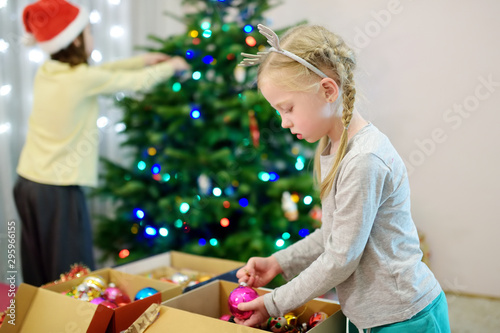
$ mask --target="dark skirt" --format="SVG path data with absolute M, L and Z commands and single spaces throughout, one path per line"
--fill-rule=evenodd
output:
M 85 195 L 79 186 L 60 186 L 40 184 L 18 176 L 14 189 L 14 198 L 21 221 L 21 262 L 24 282 L 32 285 L 39 286 L 59 279 L 61 274 L 69 271 L 72 264 L 81 263 L 93 270 L 94 266 L 91 225 Z

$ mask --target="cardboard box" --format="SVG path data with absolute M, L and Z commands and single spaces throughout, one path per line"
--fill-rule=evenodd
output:
M 219 319 L 215 319 L 204 315 L 188 312 L 174 308 L 161 305 L 159 315 L 152 325 L 148 327 L 145 333 L 154 333 L 177 332 L 181 333 L 188 332 L 217 333 L 225 332 L 226 333 L 247 333 L 266 332 L 264 331 L 227 322 Z
M 113 310 L 113 314 L 108 331 L 110 333 L 118 333 L 126 329 L 153 303 L 160 303 L 178 295 L 182 294 L 182 288 L 172 283 L 155 280 L 114 270 L 109 268 L 93 271 L 88 275 L 57 284 L 49 286 L 45 289 L 60 293 L 65 292 L 82 283 L 87 276 L 98 275 L 102 277 L 107 283 L 113 283 L 128 295 L 133 302 Z M 141 300 L 133 301 L 137 292 L 146 287 L 152 287 L 160 292 Z M 65 295 L 71 301 L 76 302 L 89 303 L 79 300 L 73 299 Z
M 58 294 L 51 291 L 39 288 L 24 283 L 20 285 L 15 297 L 15 309 L 10 310 L 14 317 L 7 316 L 3 324 L 0 328 L 0 333 L 35 332 L 82 332 L 105 333 L 113 315 L 113 310 L 101 305 L 96 305 L 89 302 L 77 301 L 65 295 Z M 8 322 L 14 320 L 11 324 Z
M 180 284 L 183 288 L 187 287 L 190 281 L 199 281 L 201 282 L 215 279 L 231 271 L 235 272 L 229 276 L 229 279 L 234 275 L 236 270 L 245 265 L 245 263 L 236 261 L 195 255 L 174 251 L 164 253 L 123 265 L 114 267 L 115 270 L 123 272 L 145 276 L 155 279 L 165 278 L 169 278 L 178 272 L 190 277 L 190 280 Z M 221 279 L 228 279 L 228 278 L 221 277 Z
M 148 329 L 147 333 L 158 333 L 167 331 L 180 332 L 207 332 L 211 333 L 228 332 L 246 332 L 250 333 L 265 332 L 262 330 L 243 326 L 218 319 L 225 314 L 230 314 L 227 303 L 230 292 L 236 288 L 238 284 L 221 280 L 217 280 L 174 298 L 163 302 L 159 317 Z M 321 311 L 327 313 L 329 317 L 322 323 L 307 332 L 314 333 L 342 333 L 346 331 L 346 318 L 340 310 L 340 305 L 331 301 L 315 299 L 293 312 L 299 316 L 299 321 L 306 322 L 313 313 Z M 260 296 L 271 291 L 263 288 L 255 288 Z

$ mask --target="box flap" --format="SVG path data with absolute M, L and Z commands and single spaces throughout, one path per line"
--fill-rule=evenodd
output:
M 97 275 L 102 277 L 108 284 L 112 282 L 126 294 L 128 295 L 132 303 L 120 307 L 113 310 L 100 305 L 99 309 L 103 308 L 102 312 L 98 311 L 95 316 L 100 315 L 92 322 L 90 332 L 104 332 L 107 328 L 109 332 L 118 333 L 127 328 L 153 303 L 161 303 L 161 301 L 180 295 L 182 292 L 182 288 L 176 284 L 121 272 L 110 268 L 106 268 L 90 272 L 85 276 L 54 285 L 48 286 L 44 291 L 52 293 L 56 293 L 66 292 L 73 287 L 82 283 L 85 278 Z M 133 301 L 137 292 L 146 287 L 150 287 L 159 290 L 157 294 L 138 301 Z M 67 296 L 63 296 L 72 302 L 78 302 L 95 305 L 91 303 L 73 299 Z M 101 325 L 106 319 L 110 327 L 105 327 L 101 331 Z
M 64 295 L 25 284 L 21 284 L 16 294 L 15 301 L 16 305 L 15 316 L 15 326 L 5 322 L 0 329 L 1 333 L 10 332 L 46 332 L 87 331 L 93 322 L 92 333 L 104 333 L 109 323 L 112 313 L 109 309 L 97 312 L 98 305 L 87 302 L 76 301 Z
M 219 280 L 213 282 L 196 289 L 196 292 L 189 292 L 177 297 L 173 298 L 162 303 L 163 305 L 210 317 L 219 318 L 220 308 L 219 303 L 214 303 L 207 307 L 207 300 L 216 300 L 219 298 L 220 290 Z
M 156 321 L 147 329 L 147 333 L 183 332 L 214 332 L 212 333 L 225 332 L 252 333 L 264 332 L 263 331 L 224 321 L 204 316 L 161 305 L 160 310 L 160 314 Z
M 140 300 L 135 301 L 133 306 L 126 306 L 120 307 L 114 310 L 114 317 L 112 321 L 112 325 L 110 327 L 110 332 L 120 332 L 130 327 L 133 323 L 151 304 L 155 303 L 160 304 L 161 302 L 161 296 L 159 293 Z
M 111 324 L 112 319 L 114 314 L 113 310 L 103 305 L 99 304 L 96 309 L 94 315 L 90 324 L 87 330 L 87 333 L 103 332 L 107 332 L 108 328 Z
M 38 288 L 35 287 L 28 284 L 22 283 L 17 290 L 16 295 L 14 301 L 14 305 L 11 309 L 7 307 L 7 315 L 4 320 L 3 324 L 0 328 L 0 332 L 16 332 L 20 331 L 20 327 L 26 316 L 32 303 L 33 298 L 34 299 L 37 292 Z

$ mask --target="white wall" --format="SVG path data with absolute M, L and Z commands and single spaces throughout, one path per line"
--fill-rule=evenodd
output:
M 496 201 L 500 196 L 500 178 L 497 173 L 500 168 L 500 132 L 497 127 L 500 122 L 500 113 L 496 112 L 500 103 L 500 47 L 498 41 L 500 26 L 500 3 L 493 0 L 476 1 L 378 0 L 343 1 L 337 0 L 308 1 L 306 6 L 303 0 L 285 0 L 284 4 L 268 12 L 270 27 L 281 28 L 305 19 L 312 23 L 322 24 L 339 34 L 359 52 L 358 88 L 366 98 L 357 106 L 363 114 L 390 137 L 393 143 L 407 163 L 412 190 L 414 220 L 420 230 L 425 233 L 431 250 L 431 267 L 445 290 L 500 297 L 500 261 L 497 257 L 500 253 L 500 219 L 497 215 Z M 183 31 L 182 26 L 172 20 L 161 16 L 162 11 L 168 9 L 181 13 L 178 1 L 150 0 L 137 6 L 132 22 L 136 44 L 144 45 L 146 34 L 151 33 L 162 36 Z
M 284 5 L 270 12 L 272 27 L 283 27 L 305 18 L 311 23 L 323 24 L 343 36 L 346 41 L 359 50 L 359 73 L 358 80 L 366 99 L 360 106 L 360 111 L 386 133 L 405 160 L 409 170 L 412 189 L 412 210 L 417 227 L 426 234 L 431 251 L 431 267 L 445 290 L 495 296 L 500 296 L 500 222 L 496 200 L 500 199 L 500 132 L 498 128 L 500 121 L 500 46 L 499 42 L 500 20 L 500 3 L 492 0 L 477 1 L 451 0 L 433 1 L 427 0 L 413 1 L 409 0 L 311 1 L 287 0 Z M 285 7 L 294 15 L 283 15 Z

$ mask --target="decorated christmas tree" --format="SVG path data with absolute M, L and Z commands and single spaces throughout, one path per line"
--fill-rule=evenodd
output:
M 255 87 L 256 69 L 236 66 L 241 60 L 241 52 L 254 53 L 267 47 L 266 39 L 257 32 L 256 25 L 264 22 L 263 13 L 271 7 L 265 0 L 245 1 L 191 1 L 183 1 L 192 10 L 181 19 L 187 28 L 184 34 L 165 38 L 149 36 L 158 45 L 148 50 L 186 57 L 192 68 L 192 73 L 174 77 L 143 94 L 123 98 L 119 103 L 124 112 L 124 145 L 135 154 L 124 159 L 133 162 L 118 164 L 104 159 L 103 185 L 95 193 L 102 198 L 110 198 L 115 203 L 113 212 L 99 219 L 95 240 L 104 255 L 102 259 L 113 259 L 120 263 L 171 250 L 244 261 L 251 256 L 266 256 L 304 237 L 319 225 L 320 214 L 318 196 L 313 186 L 311 157 L 314 148 L 309 144 L 296 139 L 286 130 L 282 129 L 280 116 L 265 100 Z

